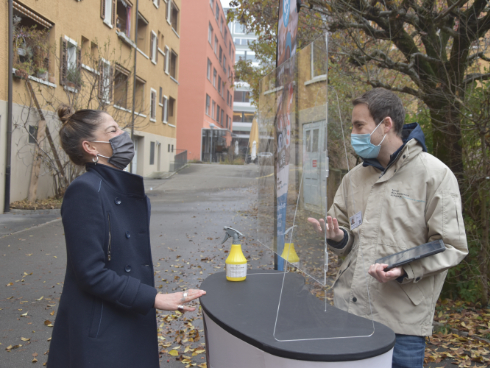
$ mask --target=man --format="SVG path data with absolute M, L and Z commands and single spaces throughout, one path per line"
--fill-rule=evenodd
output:
M 353 100 L 351 145 L 364 162 L 351 170 L 343 179 L 328 214 L 326 228 L 328 245 L 335 253 L 346 257 L 339 271 L 334 287 L 334 301 L 336 306 L 351 313 L 370 318 L 369 303 L 372 307 L 372 318 L 390 327 L 397 334 L 393 357 L 393 367 L 423 367 L 425 336 L 431 336 L 434 310 L 449 268 L 458 264 L 468 252 L 461 207 L 461 200 L 457 180 L 448 167 L 427 152 L 424 135 L 419 125 L 415 123 L 404 125 L 405 111 L 399 98 L 392 92 L 378 87 Z M 385 272 L 386 264 L 375 264 L 375 260 L 441 238 L 447 248 L 444 252 L 412 262 Z M 325 226 L 323 219 L 319 221 L 308 219 L 319 233 L 323 233 Z M 376 281 L 365 280 L 368 272 Z

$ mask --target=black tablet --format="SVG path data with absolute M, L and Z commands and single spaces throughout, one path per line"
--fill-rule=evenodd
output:
M 396 267 L 398 267 L 416 260 L 423 258 L 442 252 L 446 250 L 446 248 L 442 240 L 438 240 L 420 245 L 401 252 L 396 253 L 376 260 L 375 263 L 382 264 L 389 264 L 383 271 L 388 271 Z

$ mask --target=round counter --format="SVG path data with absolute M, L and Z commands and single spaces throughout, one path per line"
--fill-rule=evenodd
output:
M 351 314 L 331 306 L 324 313 L 324 303 L 304 289 L 304 277 L 295 273 L 285 274 L 288 288 L 284 288 L 280 310 L 281 321 L 290 321 L 282 324 L 281 338 L 273 337 L 284 274 L 277 271 L 249 271 L 246 281 L 240 282 L 226 281 L 225 272 L 213 274 L 204 280 L 200 288 L 208 293 L 200 299 L 203 313 L 208 368 L 258 368 L 273 367 L 290 368 L 295 367 L 314 368 L 327 367 L 350 368 L 366 367 L 389 368 L 392 364 L 392 353 L 395 342 L 395 333 L 384 325 Z M 372 325 L 370 333 L 366 334 L 365 325 Z M 287 331 L 291 331 L 288 337 Z M 302 327 L 308 325 L 307 329 Z

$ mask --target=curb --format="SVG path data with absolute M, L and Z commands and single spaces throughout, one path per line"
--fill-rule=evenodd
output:
M 61 221 L 61 218 L 57 218 L 57 219 L 52 220 L 44 223 L 32 226 L 31 227 L 16 231 L 8 234 L 0 235 L 0 239 L 10 236 L 27 231 L 29 231 L 33 229 L 42 227 L 56 222 Z
M 38 215 L 43 214 L 60 214 L 61 209 L 43 209 L 37 210 L 17 209 L 10 209 L 10 211 L 3 214 L 19 214 L 23 215 L 30 214 L 34 214 Z

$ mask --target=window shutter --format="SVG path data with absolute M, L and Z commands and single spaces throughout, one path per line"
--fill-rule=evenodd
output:
M 105 0 L 100 0 L 101 4 L 100 9 L 100 15 L 103 20 L 105 19 Z
M 98 80 L 98 87 L 99 99 L 102 100 L 103 100 L 104 96 L 104 63 L 100 60 L 99 59 L 98 73 L 99 71 Z
M 112 26 L 115 27 L 116 25 L 117 4 L 117 0 L 112 0 Z
M 159 55 L 158 49 L 159 45 L 158 47 L 158 37 L 156 37 L 156 41 L 155 54 L 156 52 L 155 58 L 155 60 L 158 64 L 158 53 Z
M 167 5 L 167 20 L 170 24 L 171 20 L 171 0 L 168 0 Z
M 154 61 L 154 37 L 155 37 L 153 33 L 150 33 L 150 60 Z
M 80 88 L 81 86 L 81 81 L 82 71 L 81 64 L 82 52 L 81 47 L 77 47 L 77 53 L 76 58 L 77 56 L 76 65 L 76 69 L 80 79 L 80 84 L 76 87 Z
M 60 85 L 66 85 L 67 79 L 67 41 L 62 37 L 61 36 L 60 45 Z
M 112 101 L 113 97 L 114 83 L 114 74 L 115 70 L 113 66 L 110 66 L 109 79 L 109 93 L 108 100 L 111 101 Z

